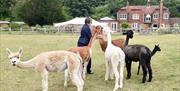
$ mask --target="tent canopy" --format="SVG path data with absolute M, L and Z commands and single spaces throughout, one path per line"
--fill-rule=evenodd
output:
M 57 27 L 68 25 L 83 25 L 86 18 L 87 17 L 77 17 L 75 18 L 74 18 L 68 21 L 59 23 L 55 23 L 54 26 Z M 105 25 L 101 23 L 91 18 L 92 22 L 92 25 L 100 25 L 102 26 Z

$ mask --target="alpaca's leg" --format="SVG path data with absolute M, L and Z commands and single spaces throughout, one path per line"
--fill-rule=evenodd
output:
M 84 80 L 83 82 L 82 77 L 81 79 L 76 71 L 74 74 L 73 72 L 71 78 L 74 85 L 76 85 L 77 89 L 77 91 L 83 91 Z
M 113 59 L 115 60 L 111 60 L 114 74 L 115 74 L 115 86 L 113 90 L 114 91 L 116 91 L 119 87 L 119 73 L 117 67 L 118 67 L 118 63 L 117 59 Z
M 106 58 L 105 60 L 106 71 L 105 76 L 105 80 L 108 80 L 109 78 L 110 71 L 109 73 L 110 69 L 109 65 L 110 67 L 109 62 Z
M 143 72 L 143 76 L 142 83 L 145 83 L 147 74 L 147 67 L 144 60 L 140 60 L 142 66 Z
M 43 90 L 41 91 L 48 91 L 48 71 L 47 70 L 43 70 L 45 71 L 41 72 L 42 80 L 42 86 Z
M 82 79 L 84 79 L 82 75 L 83 69 L 81 64 L 78 66 L 80 67 L 78 73 L 78 75 L 80 79 L 82 84 L 84 84 L 84 80 Z
M 114 74 L 113 70 L 112 65 L 109 66 L 111 66 L 109 70 L 111 71 L 109 71 L 110 73 L 110 79 L 114 79 Z
M 87 67 L 89 60 L 88 62 L 84 62 L 83 75 L 83 79 L 87 79 L 86 78 Z
M 131 75 L 131 67 L 132 61 L 130 60 L 126 60 L 126 64 L 127 74 L 127 79 L 130 79 Z
M 140 61 L 139 63 L 137 75 L 139 75 L 140 67 Z
M 149 74 L 149 77 L 148 82 L 151 82 L 152 78 L 152 73 L 151 64 L 149 63 L 148 62 L 147 66 Z
M 65 75 L 64 83 L 64 87 L 67 87 L 68 75 L 68 69 L 65 70 L 65 73 L 64 77 Z
M 125 65 L 124 60 L 121 60 L 120 65 L 120 78 L 119 82 L 120 84 L 120 88 L 124 87 L 123 86 L 123 77 L 124 73 L 123 75 L 124 67 Z

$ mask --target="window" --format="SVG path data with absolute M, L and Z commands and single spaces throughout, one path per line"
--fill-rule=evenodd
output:
M 133 30 L 134 29 L 140 28 L 139 27 L 138 23 L 133 23 L 132 26 Z
M 111 26 L 112 31 L 116 31 L 116 23 L 112 23 Z
M 165 19 L 169 19 L 169 14 L 168 13 L 164 13 L 163 18 Z
M 137 20 L 139 19 L 139 14 L 133 14 L 132 17 L 132 19 Z
M 151 17 L 148 13 L 148 15 L 146 15 L 145 20 L 145 22 L 151 22 Z
M 120 14 L 120 17 L 119 15 L 120 20 L 127 20 L 127 14 Z
M 158 13 L 154 13 L 153 15 L 153 19 L 158 19 L 159 15 Z

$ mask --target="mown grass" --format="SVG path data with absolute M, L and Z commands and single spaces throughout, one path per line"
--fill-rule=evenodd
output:
M 39 74 L 33 70 L 20 69 L 16 67 L 11 66 L 5 50 L 5 48 L 9 48 L 13 50 L 13 51 L 17 51 L 19 47 L 23 47 L 24 51 L 22 56 L 22 60 L 27 60 L 33 57 L 42 52 L 56 50 L 66 50 L 72 47 L 76 46 L 76 44 L 78 37 L 77 35 L 68 34 L 52 35 L 36 35 L 32 34 L 28 35 L 23 35 L 15 34 L 17 35 L 9 34 L 1 34 L 0 37 L 0 91 L 41 91 L 41 78 Z M 161 49 L 162 51 L 157 53 L 152 59 L 153 78 L 152 82 L 148 82 L 144 84 L 141 83 L 142 77 L 142 70 L 139 76 L 136 75 L 138 63 L 132 63 L 132 78 L 129 80 L 124 79 L 124 86 L 121 91 L 180 91 L 180 35 L 155 35 L 157 34 L 149 35 L 141 35 L 135 34 L 134 38 L 131 40 L 129 44 L 143 44 L 148 46 L 152 50 L 155 44 L 160 44 Z M 112 91 L 114 84 L 114 80 L 104 81 L 105 68 L 104 61 L 104 56 L 99 45 L 98 41 L 96 41 L 93 48 L 92 69 L 95 74 L 87 75 L 87 79 L 84 86 L 84 91 Z M 49 91 L 64 91 L 63 82 L 64 77 L 63 73 L 49 73 Z M 76 91 L 75 86 L 68 82 L 68 86 L 67 91 Z M 114 35 L 113 37 L 114 39 L 119 38 L 119 35 Z M 124 78 L 126 77 L 126 70 L 124 70 Z

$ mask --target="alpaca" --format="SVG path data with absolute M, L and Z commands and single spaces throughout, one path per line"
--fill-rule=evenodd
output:
M 157 46 L 156 44 L 152 52 L 151 53 L 151 58 L 157 51 L 161 51 L 161 50 L 159 46 L 159 43 Z M 140 65 L 142 64 L 139 63 L 137 75 L 139 75 Z
M 121 48 L 118 47 L 112 44 L 111 40 L 111 36 L 110 32 L 108 32 L 107 37 L 108 41 L 106 42 L 108 42 L 107 47 L 105 51 L 105 59 L 106 69 L 105 80 L 108 80 L 110 73 L 111 69 L 113 69 L 113 73 L 115 74 L 115 86 L 113 90 L 114 91 L 116 91 L 118 88 L 122 88 L 123 86 L 123 71 L 125 63 L 125 55 Z M 119 63 L 120 65 L 120 75 L 117 68 Z M 110 64 L 110 63 L 112 64 L 112 68 L 109 67 L 111 67 Z
M 151 50 L 149 48 L 143 45 L 136 44 L 134 45 L 126 45 L 124 49 L 124 52 L 126 56 L 125 61 L 126 61 L 127 75 L 127 79 L 130 79 L 131 75 L 131 65 L 132 61 L 136 61 L 135 62 L 139 61 L 139 65 L 140 64 L 138 68 L 138 71 L 141 64 L 143 71 L 143 76 L 142 83 L 145 83 L 147 74 L 147 70 L 148 70 L 149 76 L 148 82 L 151 82 L 152 78 L 152 71 L 150 63 L 151 65 L 151 61 L 150 61 L 152 56 L 157 52 L 155 51 L 161 51 L 160 47 L 158 46 L 160 45 L 155 45 L 155 47 L 151 53 Z M 127 42 L 126 44 L 128 44 Z
M 77 91 L 83 91 L 83 88 L 84 82 L 81 76 L 82 66 L 81 60 L 82 62 L 81 56 L 74 53 L 67 51 L 56 51 L 44 52 L 27 61 L 24 62 L 20 61 L 20 58 L 22 54 L 23 49 L 19 49 L 19 51 L 14 53 L 10 51 L 11 50 L 7 48 L 6 50 L 9 56 L 10 61 L 13 66 L 18 66 L 16 67 L 24 69 L 28 68 L 32 68 L 39 72 L 42 77 L 42 91 L 48 91 L 48 73 L 51 72 L 58 72 L 66 70 L 65 74 L 69 74 L 71 78 L 74 85 L 76 85 L 77 89 Z M 64 85 L 68 84 L 67 83 L 66 80 L 67 80 L 65 76 L 65 81 Z
M 75 47 L 68 50 L 75 53 L 79 52 L 81 57 L 82 57 L 83 63 L 83 79 L 87 78 L 85 76 L 87 68 L 88 63 L 90 58 L 92 54 L 92 50 L 91 50 L 93 46 L 93 42 L 94 42 L 97 36 L 97 35 L 101 30 L 101 26 L 97 26 L 93 28 L 93 34 L 88 45 L 87 46 L 77 47 Z
M 101 31 L 98 36 L 97 38 L 99 39 L 99 43 L 103 52 L 105 52 L 107 45 L 107 40 L 106 42 L 103 35 L 103 31 Z M 125 44 L 123 43 L 125 42 L 124 39 L 119 38 L 119 39 L 112 40 L 112 44 L 123 49 Z M 124 33 L 122 34 L 126 35 L 126 40 L 128 40 L 132 38 L 133 38 L 133 34 L 134 34 L 132 30 L 129 30 Z

